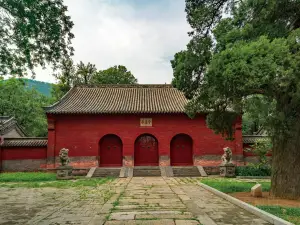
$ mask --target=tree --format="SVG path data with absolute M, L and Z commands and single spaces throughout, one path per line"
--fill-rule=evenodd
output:
M 94 64 L 88 63 L 86 66 L 81 60 L 80 62 L 77 66 L 77 71 L 76 73 L 79 77 L 80 83 L 87 84 L 89 84 L 94 75 L 97 70 Z
M 103 84 L 136 84 L 137 80 L 132 74 L 126 67 L 121 65 L 117 66 L 111 67 L 105 70 L 99 70 L 98 72 L 94 64 L 89 63 L 85 65 L 81 60 L 80 63 L 75 66 L 72 60 L 68 59 L 69 60 L 63 60 L 58 67 L 60 71 L 60 73 L 54 75 L 58 81 L 58 83 L 53 85 L 52 96 L 57 100 L 58 100 L 67 93 L 70 89 L 76 85 L 84 84 L 87 85 L 94 84 L 92 85 Z
M 270 140 L 266 138 L 267 139 L 256 140 L 256 142 L 250 146 L 250 148 L 245 149 L 246 152 L 250 152 L 257 156 L 259 161 L 258 165 L 260 166 L 264 166 L 266 165 L 268 160 L 266 155 L 271 152 L 272 148 L 272 144 Z
M 44 111 L 42 107 L 49 105 L 53 103 L 53 99 L 49 98 L 33 89 L 29 89 L 25 87 L 25 82 L 20 79 L 11 78 L 7 80 L 0 82 L 0 108 L 1 116 L 5 115 L 10 116 L 14 116 L 20 126 L 24 128 L 25 132 L 30 136 L 40 136 L 45 137 L 47 134 L 47 122 L 46 117 Z
M 244 111 L 242 119 L 243 123 L 242 124 L 243 134 L 254 134 L 264 127 L 265 126 L 267 126 L 267 119 L 268 117 L 274 110 L 276 103 L 275 101 L 271 102 L 269 102 L 267 98 L 266 99 L 264 95 L 259 94 L 257 95 L 251 95 L 244 99 L 244 105 L 243 109 Z
M 300 197 L 300 152 L 298 148 L 300 141 L 299 137 L 300 131 L 300 51 L 300 2 L 296 0 L 273 0 L 267 1 L 247 0 L 243 1 L 221 0 L 186 0 L 187 19 L 193 30 L 189 33 L 192 38 L 192 42 L 196 40 L 195 46 L 201 46 L 199 51 L 206 55 L 213 55 L 205 63 L 192 66 L 191 60 L 181 60 L 172 62 L 175 79 L 187 83 L 178 86 L 184 91 L 187 84 L 191 84 L 196 80 L 196 87 L 188 92 L 192 93 L 191 100 L 186 109 L 191 117 L 197 112 L 205 110 L 208 112 L 207 125 L 218 133 L 230 138 L 234 137 L 234 130 L 232 125 L 236 119 L 245 109 L 247 99 L 252 96 L 261 95 L 266 104 L 270 106 L 263 125 L 272 139 L 272 178 L 271 193 L 277 197 L 296 199 Z M 188 46 L 185 54 L 195 54 L 195 50 Z M 200 57 L 198 61 L 204 61 Z M 205 40 L 209 39 L 210 43 Z
M 119 65 L 117 66 L 111 67 L 105 70 L 99 71 L 94 75 L 91 81 L 91 83 L 96 84 L 136 84 L 137 82 L 137 80 L 130 71 L 128 71 L 126 67 L 121 65 Z
M 76 73 L 76 68 L 74 65 L 73 61 L 70 59 L 66 59 L 62 60 L 58 67 L 60 71 L 60 73 L 54 75 L 58 82 L 57 84 L 53 84 L 52 93 L 51 93 L 53 97 L 57 100 L 58 100 L 70 90 L 75 84 L 79 83 L 80 79 L 78 77 Z
M 32 0 L 28 1 L 24 0 L 0 0 L 0 76 L 11 74 L 9 75 L 23 76 L 29 68 L 32 72 L 34 67 L 39 65 L 44 67 L 46 63 L 50 63 L 55 66 L 62 58 L 66 58 L 73 54 L 73 49 L 71 46 L 71 41 L 74 36 L 71 32 L 73 25 L 70 16 L 67 15 L 67 7 L 63 4 L 63 0 Z

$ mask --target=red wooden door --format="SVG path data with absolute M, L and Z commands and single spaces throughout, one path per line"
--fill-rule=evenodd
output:
M 100 157 L 99 166 L 102 167 L 117 167 L 122 166 L 122 143 L 121 139 L 117 136 L 113 135 L 107 135 L 102 138 L 100 142 Z
M 134 161 L 135 166 L 158 166 L 159 162 L 158 149 L 158 144 L 156 139 L 150 135 L 143 135 L 138 138 L 135 143 L 135 150 Z
M 170 148 L 171 154 L 171 164 L 172 166 L 193 165 L 193 161 L 192 144 L 192 139 L 187 135 L 177 135 L 172 139 Z

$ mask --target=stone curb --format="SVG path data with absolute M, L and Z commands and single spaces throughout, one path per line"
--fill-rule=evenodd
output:
M 275 216 L 260 209 L 242 201 L 226 194 L 215 189 L 205 184 L 201 183 L 199 183 L 200 186 L 218 196 L 234 204 L 255 215 L 272 224 L 277 225 L 293 225 L 293 224 L 280 218 Z
M 271 176 L 236 176 L 236 178 L 243 179 L 271 179 Z

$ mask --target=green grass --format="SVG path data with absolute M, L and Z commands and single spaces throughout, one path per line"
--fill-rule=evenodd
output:
M 36 172 L 16 172 L 12 173 L 0 173 L 0 182 L 22 182 L 41 181 L 52 181 L 56 180 L 56 174 L 52 173 Z
M 96 187 L 114 179 L 110 177 L 102 178 L 85 179 L 67 180 L 56 180 L 56 174 L 52 173 L 32 172 L 18 172 L 16 173 L 4 173 L 0 174 L 0 187 L 16 188 L 20 187 L 29 188 L 34 188 L 53 187 L 58 188 L 81 187 Z
M 231 179 L 218 178 L 214 179 L 210 178 L 203 178 L 205 179 L 201 179 L 201 182 L 214 188 L 220 191 L 225 193 L 244 192 L 249 192 L 251 189 L 256 183 L 255 181 L 251 182 L 242 181 Z M 269 182 L 260 182 L 260 183 L 262 186 L 263 191 L 269 191 L 270 189 L 271 183 Z
M 213 179 L 211 178 L 202 178 L 201 182 L 210 186 L 220 191 L 225 193 L 244 192 L 250 192 L 252 186 L 256 184 L 256 182 L 242 181 L 234 179 L 218 178 Z M 291 222 L 297 225 L 300 225 L 300 208 L 295 208 L 276 206 L 256 206 L 259 208 L 263 210 L 290 222 Z M 271 183 L 269 182 L 263 181 L 265 182 L 259 182 L 262 186 L 263 191 L 269 191 L 270 189 Z
M 295 224 L 296 225 L 300 225 L 300 208 L 283 207 L 279 206 L 256 206 L 259 208 L 265 211 L 281 218 Z

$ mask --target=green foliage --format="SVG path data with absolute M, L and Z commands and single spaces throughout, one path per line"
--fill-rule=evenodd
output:
M 75 84 L 79 83 L 79 81 L 78 77 L 76 73 L 76 68 L 72 60 L 70 59 L 66 59 L 68 60 L 62 60 L 58 67 L 60 71 L 60 73 L 56 74 L 54 74 L 55 78 L 58 80 L 58 84 L 53 84 L 51 94 L 52 95 L 54 99 L 58 100 L 70 90 Z
M 259 208 L 267 212 L 279 217 L 292 223 L 296 225 L 300 225 L 300 208 L 287 207 L 279 206 L 256 206 Z
M 79 81 L 79 83 L 88 84 L 89 84 L 91 80 L 94 76 L 97 70 L 94 64 L 88 63 L 86 66 L 81 60 L 80 62 L 77 66 L 77 70 L 76 73 L 78 77 Z
M 246 166 L 240 166 L 236 167 L 236 175 L 239 176 L 271 176 L 271 166 L 267 165 L 250 165 Z
M 244 112 L 242 120 L 243 122 L 242 126 L 243 132 L 243 134 L 247 134 L 250 135 L 254 134 L 259 131 L 259 129 L 263 127 L 264 130 L 267 130 L 269 126 L 268 127 L 268 122 L 267 118 L 270 117 L 271 113 L 275 111 L 276 101 L 274 100 L 269 101 L 265 96 L 260 94 L 255 94 L 257 95 L 251 95 L 245 98 L 243 102 L 244 108 Z
M 99 71 L 94 75 L 91 81 L 92 84 L 137 84 L 137 80 L 130 71 L 129 72 L 125 66 L 118 65 L 120 66 L 117 66 L 111 67 L 105 70 Z
M 13 173 L 1 173 L 0 176 L 0 182 L 35 182 L 40 181 L 38 182 L 45 181 L 52 181 L 56 180 L 56 174 L 54 173 L 33 172 L 15 172 Z
M 218 179 L 204 178 L 206 179 L 201 179 L 201 183 L 203 183 L 212 187 L 220 191 L 225 193 L 244 192 L 250 192 L 251 188 L 256 184 L 256 182 L 252 182 L 240 181 L 232 179 Z M 260 182 L 260 183 L 262 186 L 263 191 L 269 191 L 271 186 L 271 183 L 269 182 Z
M 267 164 L 267 160 L 266 155 L 267 153 L 271 152 L 272 148 L 272 144 L 270 139 L 258 139 L 254 144 L 250 146 L 252 148 L 248 148 L 243 151 L 250 152 L 251 152 L 255 155 L 259 157 L 259 164 L 263 164 L 261 165 Z
M 19 124 L 25 131 L 29 136 L 47 136 L 47 124 L 46 117 L 44 111 L 42 107 L 49 105 L 53 103 L 53 99 L 46 96 L 38 92 L 34 89 L 28 89 L 22 80 L 12 78 L 0 83 L 0 112 L 2 116 L 5 115 L 14 116 Z
M 23 81 L 24 84 L 27 89 L 34 89 L 40 93 L 48 97 L 50 97 L 51 96 L 52 84 L 50 83 L 39 81 L 31 79 L 25 78 L 18 78 Z M 1 81 L 1 76 L 0 78 L 0 83 Z M 5 81 L 3 77 L 4 83 Z
M 37 0 L 24 1 L 16 0 L 0 0 L 0 76 L 8 74 L 18 76 L 26 74 L 27 69 L 33 70 L 34 67 L 39 65 L 44 67 L 46 63 L 50 63 L 55 66 L 62 58 L 66 58 L 73 54 L 73 49 L 70 45 L 71 41 L 74 36 L 71 32 L 73 24 L 69 16 L 66 15 L 67 11 L 67 7 L 63 4 L 63 0 L 47 0 L 43 1 Z
M 187 98 L 192 98 L 202 78 L 205 71 L 207 65 L 211 59 L 212 54 L 210 50 L 212 46 L 212 41 L 208 38 L 202 38 L 194 37 L 191 41 L 187 46 L 187 50 L 176 53 L 173 60 L 171 60 L 171 64 L 173 69 L 173 73 L 174 77 L 172 81 L 172 85 L 177 88 L 183 91 Z M 202 68 L 198 71 L 195 71 L 195 68 Z
M 300 105 L 299 96 L 299 69 L 300 65 L 299 42 L 300 12 L 294 9 L 300 7 L 300 2 L 283 0 L 260 1 L 252 0 L 243 1 L 219 0 L 186 0 L 186 6 L 187 18 L 193 30 L 189 33 L 192 38 L 186 50 L 175 54 L 174 58 L 171 62 L 174 75 L 173 85 L 183 91 L 192 100 L 186 110 L 192 115 L 204 109 L 215 114 L 208 120 L 209 126 L 219 133 L 231 135 L 235 132 L 230 125 L 233 120 L 227 121 L 228 109 L 238 114 L 246 111 L 246 116 L 250 121 L 244 130 L 251 133 L 252 121 L 258 126 L 264 125 L 270 135 L 280 134 L 287 135 L 289 129 L 297 120 Z M 223 19 L 224 11 L 226 9 L 227 17 Z M 213 118 L 223 118 L 223 122 Z M 256 104 L 259 100 L 261 104 Z
M 58 84 L 54 84 L 52 90 L 52 95 L 57 101 L 70 90 L 74 86 L 79 84 L 83 84 L 87 85 L 91 84 L 93 85 L 104 84 L 136 84 L 137 80 L 132 74 L 126 67 L 121 65 L 117 66 L 111 67 L 105 70 L 99 70 L 98 72 L 94 64 L 89 63 L 85 65 L 83 62 L 81 62 L 75 66 L 72 60 L 63 60 L 59 66 L 60 73 L 54 75 L 58 81 Z

